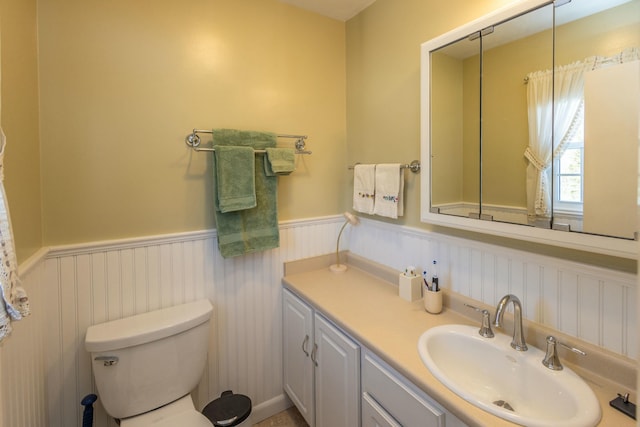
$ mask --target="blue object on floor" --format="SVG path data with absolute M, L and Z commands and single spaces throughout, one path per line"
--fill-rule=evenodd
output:
M 82 399 L 81 404 L 85 407 L 83 413 L 82 427 L 93 427 L 93 404 L 97 399 L 97 395 L 93 394 L 89 394 Z

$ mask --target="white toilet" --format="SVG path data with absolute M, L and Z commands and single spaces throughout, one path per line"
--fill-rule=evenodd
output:
M 88 327 L 84 346 L 91 354 L 93 371 L 100 401 L 109 415 L 120 420 L 120 427 L 211 427 L 212 423 L 194 407 L 190 394 L 199 382 L 206 364 L 209 339 L 209 322 L 212 308 L 208 299 L 193 302 Z

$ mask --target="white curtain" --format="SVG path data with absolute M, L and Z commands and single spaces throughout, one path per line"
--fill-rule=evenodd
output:
M 575 132 L 582 116 L 583 108 L 584 73 L 593 66 L 593 61 L 580 61 L 565 66 L 557 67 L 554 74 L 551 70 L 534 72 L 528 75 L 527 88 L 528 119 L 529 127 L 529 144 L 524 154 L 529 162 L 527 169 L 527 200 L 529 223 L 535 223 L 541 220 L 548 220 L 551 216 L 551 192 L 552 184 L 551 167 L 554 157 L 561 156 L 566 147 L 566 143 Z M 554 137 L 557 142 L 554 149 Z
M 527 77 L 527 93 L 529 136 L 529 144 L 524 154 L 529 162 L 527 169 L 527 196 L 528 218 L 530 224 L 550 221 L 552 205 L 551 201 L 552 185 L 551 166 L 554 158 L 560 157 L 566 149 L 567 142 L 572 138 L 582 120 L 584 111 L 584 76 L 586 72 L 606 66 L 640 59 L 640 49 L 634 47 L 623 50 L 619 54 L 608 57 L 596 56 L 564 66 L 556 67 L 555 74 L 550 70 L 532 72 Z
M 0 343 L 12 332 L 11 321 L 19 320 L 30 314 L 29 301 L 26 293 L 23 288 L 19 286 L 20 283 L 17 272 L 17 261 L 14 246 L 13 237 L 7 200 L 3 182 L 4 176 L 4 164 L 3 160 L 6 146 L 6 137 L 0 128 L 0 289 L 1 293 L 0 306 Z

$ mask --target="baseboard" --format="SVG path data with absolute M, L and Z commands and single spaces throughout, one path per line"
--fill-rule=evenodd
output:
M 284 392 L 280 395 L 275 397 L 252 408 L 251 420 L 252 425 L 260 422 L 268 418 L 293 406 L 293 404 L 286 394 Z

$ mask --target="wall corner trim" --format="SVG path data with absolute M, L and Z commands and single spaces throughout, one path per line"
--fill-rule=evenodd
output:
M 18 265 L 18 272 L 20 276 L 26 275 L 42 261 L 47 257 L 50 251 L 50 247 L 42 247 L 28 258 L 28 259 Z
M 43 257 L 52 258 L 109 251 L 114 250 L 132 249 L 149 246 L 198 240 L 203 240 L 217 237 L 217 229 L 210 229 L 204 230 L 145 236 L 74 244 L 55 246 L 49 247 Z M 331 216 L 308 218 L 294 220 L 280 221 L 279 224 L 280 229 L 287 229 L 311 225 L 327 224 L 339 221 L 344 217 L 341 215 L 331 215 Z
M 115 250 L 132 249 L 141 247 L 197 240 L 201 240 L 216 236 L 216 230 L 202 230 L 198 231 L 146 236 L 82 243 L 56 246 L 50 247 L 46 258 L 51 258 L 110 251 Z

